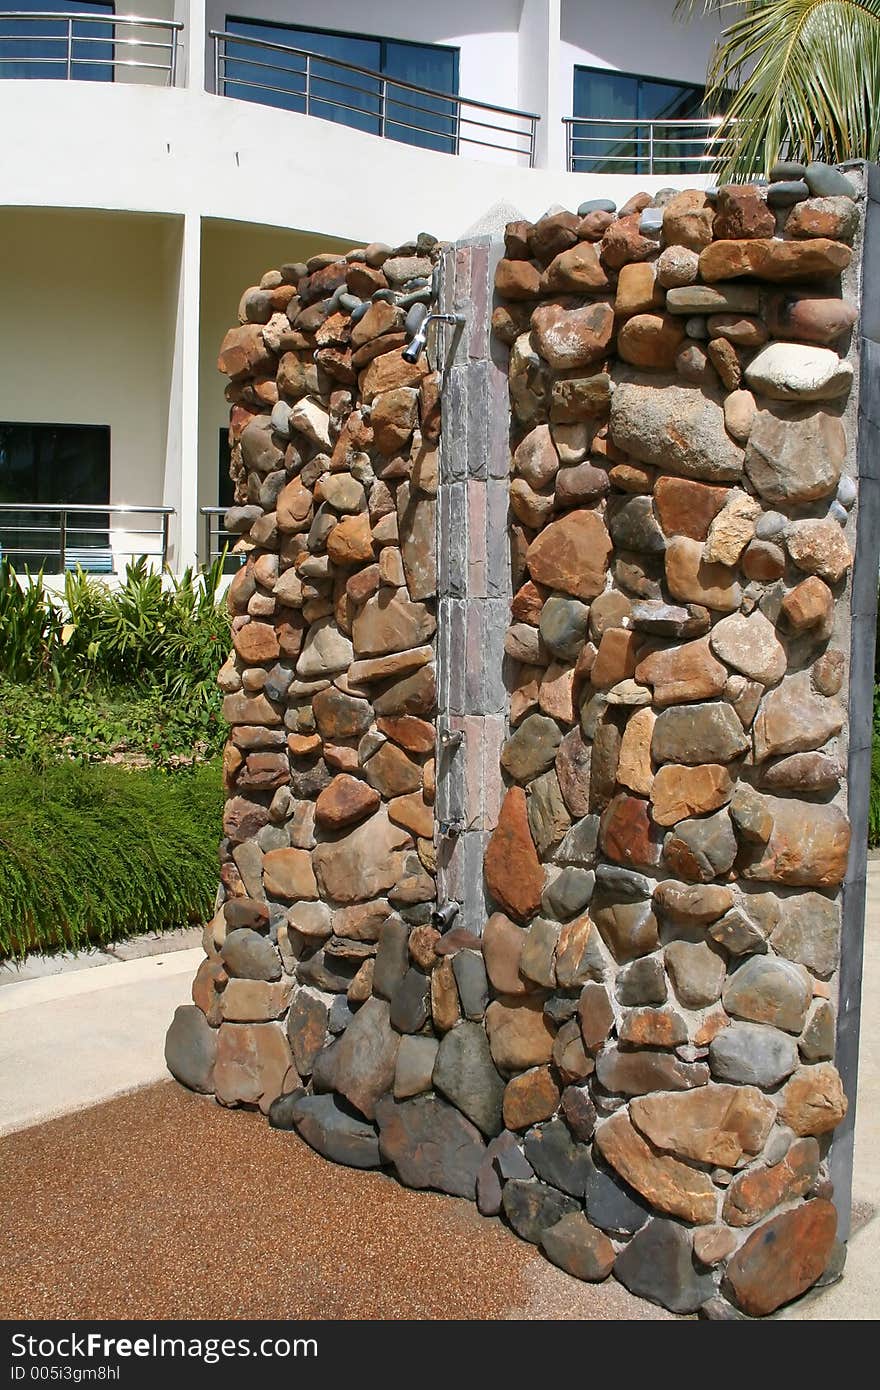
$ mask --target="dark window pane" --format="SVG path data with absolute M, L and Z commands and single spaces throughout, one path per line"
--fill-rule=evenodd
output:
M 591 118 L 572 125 L 573 169 L 582 171 L 627 173 L 672 173 L 700 167 L 696 160 L 704 152 L 705 132 L 662 123 L 700 117 L 704 114 L 704 88 L 695 85 L 583 67 L 574 68 L 573 116 Z M 614 118 L 631 124 L 610 124 Z
M 226 30 L 230 34 L 305 51 L 316 56 L 308 60 L 301 54 L 226 42 L 226 63 L 220 76 L 225 94 L 326 119 L 372 134 L 384 134 L 407 143 L 448 152 L 455 150 L 455 104 L 434 96 L 415 93 L 389 83 L 383 111 L 382 84 L 379 78 L 339 66 L 344 62 L 439 92 L 457 92 L 458 53 L 455 49 L 244 20 L 227 15 Z M 308 98 L 306 94 L 306 63 L 309 69 Z
M 110 428 L 105 426 L 59 425 L 0 423 L 0 503 L 36 504 L 41 503 L 108 504 L 110 495 Z M 59 513 L 34 510 L 6 514 L 0 507 L 0 553 L 8 555 L 17 569 L 28 566 L 57 572 L 59 565 Z M 96 511 L 68 515 L 67 546 L 70 551 L 108 551 L 108 513 Z
M 226 509 L 234 505 L 234 486 L 230 474 L 231 452 L 228 427 L 219 430 L 217 506 Z M 237 538 L 223 530 L 223 515 L 211 517 L 211 553 L 204 558 L 209 562 L 228 544 L 231 548 Z M 234 574 L 245 560 L 246 556 L 230 556 L 225 560 L 224 573 Z
M 63 19 L 41 20 L 13 17 L 0 14 L 0 78 L 31 79 L 65 79 L 68 75 L 67 60 L 68 22 Z M 15 1 L 15 11 L 53 11 L 72 15 L 71 77 L 77 80 L 96 81 L 112 81 L 114 49 L 112 42 L 113 28 L 110 24 L 87 23 L 74 17 L 84 14 L 114 15 L 114 4 L 93 3 L 89 0 L 61 0 L 57 3 L 37 3 L 33 0 Z

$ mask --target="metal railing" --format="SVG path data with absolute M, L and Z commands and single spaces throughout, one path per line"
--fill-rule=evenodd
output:
M 0 11 L 0 78 L 22 76 L 77 80 L 115 80 L 117 70 L 135 70 L 162 75 L 156 85 L 174 86 L 176 82 L 180 32 L 184 27 L 182 22 L 129 15 L 75 13 L 44 11 Z
M 722 118 L 717 116 L 709 118 L 655 119 L 563 117 L 567 141 L 567 167 L 570 172 L 595 172 L 637 174 L 667 174 L 708 171 L 717 157 L 717 134 Z
M 169 544 L 169 518 L 175 514 L 175 507 L 122 504 L 0 503 L 0 557 L 28 557 L 49 572 L 62 573 L 77 566 L 95 572 L 114 573 L 114 553 L 160 558 L 163 570 L 167 562 Z M 120 515 L 153 516 L 159 520 L 159 525 L 148 530 L 140 527 L 131 530 L 114 527 L 110 519 Z M 46 561 L 57 558 L 57 571 L 48 571 Z M 155 538 L 158 544 L 151 550 L 142 543 Z M 18 524 L 6 521 L 7 516 L 18 518 Z M 129 539 L 138 543 L 129 547 L 122 543 Z
M 231 551 L 233 546 L 240 538 L 239 534 L 228 531 L 222 524 L 222 519 L 230 508 L 222 506 L 202 506 L 198 509 L 203 518 L 204 531 L 203 536 L 205 563 L 209 564 L 218 558 L 226 548 Z M 229 555 L 224 569 L 233 572 L 246 562 L 246 555 Z
M 534 166 L 538 114 L 498 106 L 419 86 L 372 70 L 294 47 L 220 31 L 209 32 L 214 44 L 214 90 L 217 95 L 236 96 L 328 119 L 388 138 L 459 155 L 463 146 L 474 146 L 526 157 L 529 167 Z

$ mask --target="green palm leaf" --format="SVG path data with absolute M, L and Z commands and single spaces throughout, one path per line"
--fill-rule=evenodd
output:
M 727 107 L 714 146 L 719 176 L 726 179 L 766 174 L 776 159 L 823 160 L 834 163 L 861 158 L 876 160 L 880 154 L 880 0 L 702 0 L 703 12 L 715 12 L 730 22 L 723 28 L 710 63 L 707 92 L 708 105 L 727 97 Z M 677 0 L 676 11 L 686 16 L 701 4 L 700 0 Z

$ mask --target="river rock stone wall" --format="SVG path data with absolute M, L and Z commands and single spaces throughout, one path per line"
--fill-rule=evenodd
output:
M 428 238 L 395 250 L 375 246 L 270 272 L 246 295 L 219 357 L 230 383 L 236 506 L 228 520 L 247 559 L 230 588 L 234 651 L 220 675 L 230 725 L 220 894 L 190 1006 L 177 1011 L 166 1049 L 172 1073 L 227 1105 L 255 1105 L 331 1159 L 474 1200 L 577 1279 L 609 1277 L 674 1311 L 723 1319 L 766 1314 L 841 1270 L 843 1255 L 827 1157 L 848 1102 L 834 1062 L 842 885 L 850 842 L 846 787 L 858 279 L 864 201 L 860 172 L 783 167 L 769 186 L 641 195 L 619 211 L 605 201 L 507 226 L 501 259 L 485 239 L 445 251 Z M 436 293 L 469 321 L 444 352 L 409 367 L 400 350 Z M 434 919 L 438 863 L 442 895 L 463 904 L 459 918 Z M 440 645 L 440 715 L 435 712 L 434 641 Z

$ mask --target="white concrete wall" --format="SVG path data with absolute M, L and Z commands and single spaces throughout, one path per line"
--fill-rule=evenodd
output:
M 688 21 L 674 18 L 674 0 L 615 0 L 611 3 L 586 3 L 582 0 L 562 0 L 559 82 L 563 96 L 565 116 L 572 114 L 573 69 L 576 64 L 616 69 L 625 72 L 703 84 L 713 44 L 721 28 L 718 16 L 704 16 L 698 7 Z
M 0 242 L 4 250 L 0 271 L 3 333 L 0 343 L 0 419 L 28 423 L 103 424 L 111 427 L 111 502 L 149 505 L 162 501 L 172 339 L 169 304 L 179 226 L 169 218 L 106 215 L 102 213 L 0 208 Z

